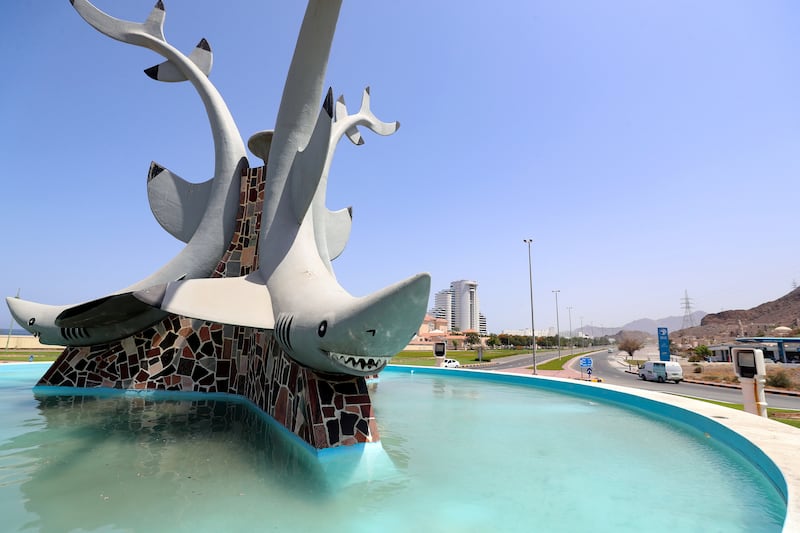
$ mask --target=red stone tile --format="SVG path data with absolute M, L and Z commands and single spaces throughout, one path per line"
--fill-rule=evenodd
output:
M 314 431 L 313 432 L 314 442 L 311 443 L 315 448 L 320 449 L 329 447 L 329 443 L 327 441 L 327 432 L 325 426 L 322 424 L 315 424 L 313 427 Z
M 349 395 L 344 398 L 347 405 L 355 405 L 353 404 L 359 405 L 370 404 L 371 400 L 369 395 Z
M 291 425 L 287 424 L 288 420 L 288 391 L 282 387 L 278 393 L 274 410 L 274 419 L 286 427 L 291 427 Z

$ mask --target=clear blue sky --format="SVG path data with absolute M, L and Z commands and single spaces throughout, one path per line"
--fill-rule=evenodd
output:
M 800 158 L 800 4 L 793 1 L 546 1 L 460 2 L 344 0 L 326 82 L 356 108 L 364 85 L 372 86 L 373 109 L 383 120 L 400 120 L 402 128 L 386 139 L 367 132 L 364 147 L 341 142 L 330 173 L 328 207 L 354 206 L 351 242 L 333 266 L 343 287 L 359 296 L 421 271 L 431 272 L 434 292 L 459 279 L 475 279 L 490 331 L 530 326 L 527 248 L 522 239 L 532 237 L 536 329 L 555 326 L 554 288 L 559 290 L 560 327 L 584 325 L 617 326 L 635 319 L 681 315 L 685 290 L 697 311 L 747 308 L 785 295 L 800 278 L 797 192 Z M 101 296 L 144 278 L 182 249 L 153 219 L 146 198 L 146 175 L 151 159 L 192 181 L 206 180 L 214 170 L 211 138 L 202 105 L 189 84 L 155 83 L 141 71 L 162 61 L 154 52 L 108 39 L 90 27 L 63 1 L 5 3 L 0 20 L 0 50 L 4 71 L 0 87 L 3 259 L 0 293 L 51 304 L 76 303 Z M 257 130 L 271 129 L 304 8 L 304 2 L 165 0 L 167 40 L 187 53 L 205 36 L 214 50 L 213 81 L 229 105 L 245 140 Z M 144 21 L 154 0 L 97 0 L 96 6 L 119 18 Z M 11 321 L 3 304 L 0 328 Z

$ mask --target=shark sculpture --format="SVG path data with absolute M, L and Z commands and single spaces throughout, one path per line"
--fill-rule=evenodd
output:
M 220 95 L 208 78 L 213 58 L 209 43 L 203 38 L 188 57 L 166 42 L 163 31 L 165 12 L 163 3 L 159 0 L 144 23 L 133 23 L 110 17 L 86 0 L 70 0 L 77 12 L 92 26 L 103 34 L 120 41 L 147 48 L 164 57 L 166 61 L 144 71 L 154 79 L 167 82 L 190 81 L 203 102 L 212 132 L 215 151 L 214 177 L 202 183 L 190 183 L 155 163 L 151 164 L 147 183 L 150 206 L 157 220 L 168 232 L 187 244 L 180 253 L 154 273 L 142 280 L 102 298 L 77 304 L 65 305 L 47 305 L 10 297 L 6 299 L 12 315 L 19 324 L 46 344 L 77 346 L 85 346 L 105 343 L 131 335 L 163 319 L 168 313 L 143 304 L 131 295 L 135 291 L 172 280 L 205 277 L 211 274 L 229 245 L 234 230 L 239 202 L 239 182 L 242 171 L 248 166 L 245 148 L 232 116 Z
M 310 0 L 303 20 L 272 135 L 257 134 L 249 144 L 253 146 L 268 138 L 269 144 L 260 144 L 260 151 L 268 154 L 265 184 L 265 197 L 259 237 L 259 264 L 257 270 L 245 277 L 173 281 L 133 293 L 142 302 L 175 314 L 217 322 L 272 330 L 282 349 L 298 363 L 322 372 L 363 376 L 381 371 L 392 356 L 404 347 L 417 331 L 426 310 L 430 287 L 430 274 L 420 273 L 365 297 L 354 297 L 341 287 L 334 275 L 329 261 L 338 254 L 349 233 L 349 211 L 331 212 L 324 208 L 327 175 L 336 142 L 345 134 L 356 144 L 362 141 L 356 127 L 363 126 L 385 136 L 395 131 L 399 124 L 379 122 L 369 110 L 370 94 L 366 89 L 360 112 L 348 116 L 342 98 L 335 105 L 330 89 L 320 109 L 327 62 L 342 0 Z
M 271 330 L 282 349 L 296 362 L 324 373 L 364 376 L 378 372 L 414 336 L 424 316 L 430 289 L 430 274 L 421 273 L 364 297 L 352 297 L 336 280 L 331 263 L 342 251 L 350 235 L 351 209 L 329 211 L 325 206 L 328 173 L 336 144 L 344 136 L 361 145 L 360 125 L 384 136 L 393 133 L 400 124 L 380 122 L 370 111 L 370 91 L 365 90 L 359 112 L 349 115 L 342 97 L 336 103 L 330 90 L 320 107 L 327 63 L 342 0 L 309 0 L 282 96 L 274 131 L 259 132 L 250 139 L 251 151 L 266 161 L 265 196 L 258 242 L 259 267 L 248 276 L 207 279 L 229 242 L 238 202 L 238 187 L 232 187 L 246 163 L 243 147 L 232 118 L 207 77 L 211 54 L 204 40 L 188 59 L 165 42 L 163 35 L 164 7 L 160 0 L 144 24 L 135 24 L 110 17 L 85 0 L 70 0 L 80 15 L 100 32 L 124 42 L 150 48 L 168 60 L 146 72 L 161 81 L 191 80 L 203 99 L 215 139 L 216 173 L 208 186 L 193 186 L 154 164 L 148 189 L 153 213 L 165 229 L 188 244 L 178 256 L 153 275 L 107 297 L 73 306 L 44 306 L 11 298 L 7 299 L 15 319 L 44 342 L 75 346 L 95 344 L 128 336 L 172 313 L 202 320 Z M 186 206 L 191 196 L 207 204 L 201 218 L 193 208 L 176 217 L 168 207 Z

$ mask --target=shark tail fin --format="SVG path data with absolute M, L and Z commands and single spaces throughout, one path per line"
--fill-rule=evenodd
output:
M 158 0 L 144 23 L 134 23 L 118 19 L 110 16 L 96 7 L 87 0 L 70 0 L 71 4 L 81 17 L 93 27 L 102 33 L 114 39 L 128 43 L 134 35 L 146 35 L 163 42 L 165 41 L 163 30 L 165 15 L 165 10 L 162 0 Z
M 153 79 L 164 82 L 180 82 L 188 79 L 175 64 L 168 60 L 145 70 L 144 72 Z M 198 67 L 207 78 L 209 76 L 213 63 L 213 54 L 209 44 L 204 37 L 194 49 L 188 57 L 190 61 Z

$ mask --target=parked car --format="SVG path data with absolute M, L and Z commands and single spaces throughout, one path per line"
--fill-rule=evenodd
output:
M 656 381 L 660 382 L 671 381 L 678 383 L 683 380 L 683 373 L 682 368 L 679 363 L 670 361 L 646 361 L 639 369 L 638 375 L 642 380 Z
M 457 360 L 453 359 L 445 359 L 442 365 L 443 367 L 448 368 L 455 368 L 460 367 L 460 363 Z

